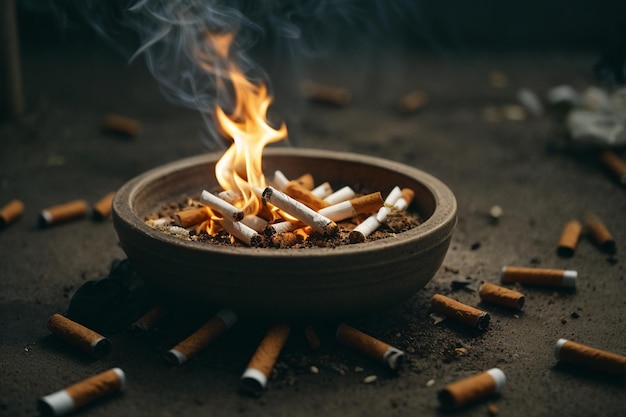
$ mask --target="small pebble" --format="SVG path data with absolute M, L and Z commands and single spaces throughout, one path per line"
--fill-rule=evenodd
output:
M 369 375 L 363 379 L 363 382 L 366 384 L 370 384 L 376 382 L 377 378 L 377 376 L 375 375 Z
M 317 374 L 319 373 L 319 369 L 315 366 L 311 366 L 309 369 L 310 373 L 313 374 Z
M 363 372 L 364 370 L 365 369 L 359 366 L 357 366 L 354 368 L 354 372 Z
M 427 387 L 431 387 L 435 385 L 435 380 L 433 379 L 429 379 L 431 380 L 427 381 L 426 385 Z

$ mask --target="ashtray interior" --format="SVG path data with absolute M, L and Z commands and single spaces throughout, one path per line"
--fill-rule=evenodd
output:
M 424 222 L 417 227 L 386 239 L 332 248 L 274 249 L 268 248 L 232 247 L 182 240 L 145 225 L 144 218 L 168 202 L 181 200 L 217 186 L 213 167 L 222 154 L 207 154 L 181 160 L 151 170 L 131 180 L 118 190 L 113 203 L 113 220 L 122 247 L 145 282 L 169 296 L 216 306 L 229 306 L 241 314 L 253 314 L 257 316 L 324 319 L 369 314 L 392 306 L 410 297 L 430 280 L 440 266 L 447 251 L 456 220 L 456 200 L 448 187 L 430 174 L 396 162 L 358 154 L 298 148 L 275 147 L 266 149 L 263 156 L 263 169 L 266 176 L 279 169 L 290 179 L 309 172 L 319 182 L 328 181 L 335 189 L 347 185 L 361 185 L 368 190 L 379 191 L 385 195 L 395 186 L 413 188 L 415 197 L 409 209 L 418 212 Z

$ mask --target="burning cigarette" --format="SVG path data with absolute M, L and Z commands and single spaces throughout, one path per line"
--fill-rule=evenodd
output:
M 350 90 L 344 87 L 338 87 L 320 84 L 310 81 L 302 82 L 301 89 L 304 96 L 311 100 L 326 104 L 338 106 L 343 106 L 349 103 L 352 97 Z
M 614 151 L 604 150 L 600 155 L 600 162 L 619 180 L 621 184 L 626 184 L 626 164 Z
M 75 200 L 69 202 L 44 209 L 40 212 L 39 221 L 40 226 L 46 226 L 80 217 L 85 215 L 87 211 L 87 203 L 83 200 Z
M 482 301 L 490 302 L 514 309 L 521 310 L 525 301 L 525 296 L 521 293 L 487 282 L 483 282 L 479 289 L 479 295 Z
M 262 193 L 263 202 L 269 202 L 275 206 L 300 220 L 313 228 L 317 232 L 327 235 L 331 235 L 336 233 L 338 229 L 337 223 L 322 215 L 296 200 L 281 192 L 271 187 L 267 187 Z
M 621 355 L 609 352 L 577 343 L 564 339 L 559 339 L 556 344 L 554 352 L 555 356 L 558 361 L 566 362 L 585 367 L 591 369 L 613 374 L 622 375 L 626 375 L 626 356 Z
M 25 207 L 22 201 L 18 199 L 13 199 L 0 209 L 0 227 L 5 226 L 13 222 L 19 218 L 23 214 Z
M 273 224 L 265 230 L 271 234 L 277 234 L 286 232 L 290 232 L 300 227 L 304 226 L 304 223 L 296 222 L 283 221 L 278 223 Z
M 94 218 L 98 220 L 102 220 L 108 217 L 112 210 L 112 202 L 116 192 L 109 192 L 103 197 L 93 205 L 93 212 Z
M 352 348 L 366 355 L 387 365 L 390 369 L 395 370 L 400 368 L 404 360 L 404 352 L 356 329 L 346 324 L 341 323 L 337 328 L 336 337 L 339 342 Z
M 154 327 L 159 320 L 163 317 L 165 313 L 163 307 L 158 305 L 150 309 L 143 315 L 133 323 L 131 324 L 131 328 L 141 330 L 146 331 Z
M 577 220 L 572 220 L 565 224 L 560 237 L 557 248 L 557 255 L 564 257 L 572 257 L 574 253 L 577 246 L 582 229 L 582 224 Z
M 404 113 L 412 113 L 417 111 L 423 108 L 428 102 L 428 98 L 427 94 L 420 90 L 413 90 L 403 95 L 398 101 L 397 106 L 400 111 Z
M 40 398 L 38 402 L 38 411 L 43 415 L 61 416 L 67 414 L 91 403 L 98 399 L 122 390 L 126 383 L 125 373 L 119 368 L 113 368 L 93 376 L 71 385 L 61 390 Z
M 329 204 L 320 198 L 314 195 L 311 190 L 306 188 L 298 182 L 294 181 L 290 181 L 287 185 L 283 191 L 289 196 L 301 202 L 312 209 L 318 211 L 323 208 L 329 206 Z
M 574 288 L 576 287 L 577 271 L 573 270 L 567 270 L 540 268 L 516 267 L 510 266 L 506 266 L 502 268 L 500 276 L 502 283 L 517 283 L 544 286 Z
M 103 129 L 106 131 L 120 134 L 129 137 L 135 137 L 140 135 L 141 131 L 141 126 L 140 122 L 134 119 L 124 116 L 116 114 L 108 114 L 103 120 Z
M 219 222 L 223 228 L 236 238 L 245 243 L 249 246 L 254 247 L 259 246 L 262 242 L 262 236 L 255 230 L 241 222 L 232 222 L 226 219 L 224 219 Z
M 205 190 L 203 190 L 200 197 L 200 201 L 209 207 L 223 214 L 224 217 L 232 221 L 238 221 L 243 219 L 244 215 L 243 211 L 237 207 L 229 203 L 215 195 Z
M 333 205 L 341 202 L 346 201 L 354 197 L 356 193 L 352 188 L 348 186 L 344 186 L 326 197 L 324 199 L 329 205 Z
M 378 220 L 376 215 L 371 215 L 365 220 L 354 228 L 349 235 L 349 239 L 350 243 L 360 243 L 364 242 L 366 238 L 379 228 L 381 224 Z
M 438 393 L 438 398 L 443 408 L 447 410 L 451 410 L 458 409 L 468 404 L 498 393 L 500 393 L 506 383 L 506 377 L 503 371 L 498 368 L 493 368 L 485 372 L 463 379 L 447 385 Z
M 333 191 L 332 187 L 329 182 L 324 182 L 313 189 L 311 190 L 311 194 L 319 198 L 324 199 L 333 193 Z M 326 201 L 327 205 L 331 204 Z
M 489 326 L 490 317 L 488 313 L 479 309 L 467 305 L 440 294 L 435 294 L 431 299 L 431 307 L 433 311 L 443 314 L 447 317 L 454 320 L 465 324 L 483 331 Z
M 281 325 L 276 325 L 270 328 L 261 342 L 241 378 L 240 386 L 243 391 L 254 396 L 259 396 L 267 384 L 267 380 L 285 343 L 286 343 L 290 330 L 288 325 L 283 324 Z
M 584 223 L 593 240 L 598 244 L 602 251 L 612 254 L 615 254 L 616 248 L 615 240 L 601 219 L 596 215 L 592 213 L 587 213 L 584 217 Z
M 206 207 L 201 207 L 199 208 L 194 208 L 181 211 L 175 213 L 175 225 L 185 228 L 193 226 L 207 220 L 210 216 L 209 212 Z
M 201 327 L 188 337 L 166 353 L 165 357 L 168 362 L 175 365 L 180 365 L 184 363 L 207 346 L 221 334 L 232 327 L 237 322 L 238 316 L 231 310 L 226 308 L 219 311 Z
M 73 345 L 95 357 L 99 357 L 111 350 L 111 343 L 108 339 L 96 332 L 59 314 L 55 314 L 49 318 L 47 325 L 48 329 L 54 334 L 69 343 Z
M 370 194 L 355 198 L 320 209 L 318 213 L 334 221 L 339 221 L 356 216 L 356 215 L 376 212 L 384 203 L 380 192 L 376 192 Z

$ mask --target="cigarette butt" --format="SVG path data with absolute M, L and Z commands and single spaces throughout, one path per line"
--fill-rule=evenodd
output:
M 138 120 L 117 114 L 108 114 L 102 121 L 104 131 L 120 134 L 124 136 L 131 137 L 135 137 L 141 135 L 141 124 Z
M 435 294 L 431 299 L 431 307 L 433 311 L 443 314 L 447 317 L 454 320 L 465 324 L 483 331 L 489 326 L 490 317 L 488 313 L 479 309 L 467 305 L 440 294 Z
M 291 197 L 301 202 L 312 209 L 317 211 L 330 205 L 322 199 L 314 195 L 311 190 L 296 181 L 290 181 L 285 188 L 284 192 Z
M 108 217 L 112 210 L 112 202 L 116 192 L 109 192 L 99 200 L 93 205 L 93 215 L 96 220 L 102 220 Z
M 573 290 L 576 286 L 577 271 L 573 270 L 550 269 L 544 268 L 532 268 L 524 267 L 504 266 L 501 271 L 500 277 L 502 283 L 516 283 L 543 286 L 572 288 Z
M 407 114 L 415 112 L 423 108 L 427 105 L 428 101 L 428 95 L 420 90 L 413 90 L 401 96 L 397 104 L 398 109 L 402 112 Z
M 233 221 L 238 221 L 244 218 L 244 212 L 240 209 L 215 195 L 205 190 L 203 190 L 200 197 L 200 201 L 204 204 L 213 209 L 221 213 L 227 219 Z
M 559 339 L 556 344 L 554 352 L 555 356 L 558 361 L 570 363 L 591 369 L 617 375 L 626 375 L 626 356 L 621 355 L 609 352 L 574 342 L 564 339 Z
M 305 329 L 305 337 L 309 345 L 312 350 L 317 350 L 321 345 L 321 343 L 319 337 L 315 331 L 312 326 L 307 326 Z
M 379 208 L 383 206 L 384 201 L 380 192 L 377 192 L 358 197 L 345 201 L 321 209 L 317 212 L 333 221 L 340 221 L 362 214 L 372 213 L 378 211 Z
M 131 324 L 131 328 L 139 330 L 146 331 L 154 327 L 159 320 L 166 314 L 162 306 L 158 305 L 153 307 L 133 323 Z
M 283 172 L 279 170 L 276 170 L 272 179 L 271 184 L 273 187 L 283 192 L 285 188 L 289 182 L 289 179 L 285 176 Z
M 18 199 L 13 199 L 0 209 L 0 227 L 5 226 L 15 221 L 23 214 L 25 207 L 22 201 Z
M 86 201 L 78 199 L 80 200 L 75 200 L 62 204 L 53 206 L 42 210 L 39 216 L 39 225 L 43 227 L 66 221 L 78 218 L 84 216 L 88 210 Z
M 572 220 L 565 224 L 560 237 L 557 248 L 557 254 L 562 257 L 572 257 L 576 249 L 582 229 L 582 223 L 577 220 Z
M 521 310 L 524 304 L 525 300 L 524 294 L 487 282 L 483 282 L 479 289 L 479 295 L 481 300 L 497 304 L 514 309 Z
M 243 392 L 255 396 L 259 396 L 266 386 L 268 378 L 285 343 L 286 343 L 290 330 L 290 326 L 283 324 L 272 326 L 267 332 L 254 354 L 240 380 L 240 386 Z
M 354 228 L 349 235 L 349 239 L 350 243 L 361 243 L 365 241 L 366 237 L 372 234 L 375 230 L 379 228 L 381 224 L 377 218 L 377 215 L 371 215 L 365 220 Z
M 393 370 L 399 369 L 404 361 L 404 352 L 390 345 L 367 334 L 344 323 L 338 326 L 336 333 L 337 341 L 353 349 L 362 353 L 371 358 L 383 363 Z
M 194 208 L 176 212 L 175 215 L 175 224 L 181 227 L 185 228 L 193 226 L 207 220 L 210 216 L 209 212 L 206 207 L 202 207 L 198 208 Z
M 301 84 L 302 94 L 310 100 L 325 104 L 328 104 L 338 106 L 343 106 L 348 104 L 352 98 L 352 94 L 348 88 L 343 87 L 339 87 L 321 84 L 310 81 L 306 81 Z
M 506 377 L 503 371 L 498 368 L 494 368 L 477 375 L 448 384 L 438 394 L 438 398 L 442 406 L 446 410 L 451 410 L 458 409 L 468 404 L 501 392 L 506 382 Z
M 626 164 L 623 159 L 614 152 L 609 150 L 606 150 L 601 153 L 599 158 L 601 163 L 616 177 L 621 184 L 626 184 Z
M 54 334 L 69 343 L 88 353 L 94 357 L 100 357 L 111 350 L 111 342 L 106 338 L 100 334 L 90 329 L 59 314 L 55 314 L 49 318 L 47 325 L 48 329 Z
M 42 415 L 51 416 L 61 416 L 69 413 L 87 405 L 99 399 L 122 390 L 126 383 L 125 373 L 119 368 L 113 368 L 78 382 L 56 392 L 43 397 L 38 400 L 38 410 Z
M 394 209 L 395 208 L 402 211 L 406 210 L 411 203 L 414 198 L 415 194 L 414 190 L 413 190 L 409 188 L 403 188 L 401 191 L 401 196 L 398 200 L 394 205 Z
M 312 190 L 314 187 L 314 179 L 313 175 L 309 173 L 306 173 L 293 180 L 292 181 L 298 184 L 308 190 Z
M 616 253 L 616 245 L 613 237 L 601 219 L 596 215 L 592 213 L 587 213 L 584 217 L 584 223 L 588 232 L 596 244 L 598 244 L 601 250 L 612 255 Z
M 333 193 L 333 191 L 332 187 L 329 182 L 325 182 L 312 189 L 311 192 L 312 194 L 317 197 L 323 199 L 327 197 Z M 329 206 L 331 204 L 327 202 L 326 202 Z
M 341 202 L 349 200 L 355 196 L 356 192 L 349 186 L 345 186 L 332 193 L 323 199 L 330 205 L 333 205 Z
M 184 363 L 207 346 L 220 335 L 234 325 L 237 321 L 238 317 L 232 310 L 225 308 L 218 312 L 195 332 L 167 352 L 165 356 L 166 361 L 174 365 L 180 365 Z

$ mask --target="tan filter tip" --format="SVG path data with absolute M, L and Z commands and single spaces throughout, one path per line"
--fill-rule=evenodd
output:
M 493 368 L 485 372 L 452 383 L 444 387 L 437 395 L 443 409 L 448 410 L 452 410 L 461 408 L 466 405 L 488 397 L 492 395 L 500 393 L 506 383 L 506 377 L 503 371 L 498 368 Z
M 0 209 L 0 227 L 5 226 L 15 221 L 23 214 L 25 207 L 22 201 L 18 199 L 13 199 Z

